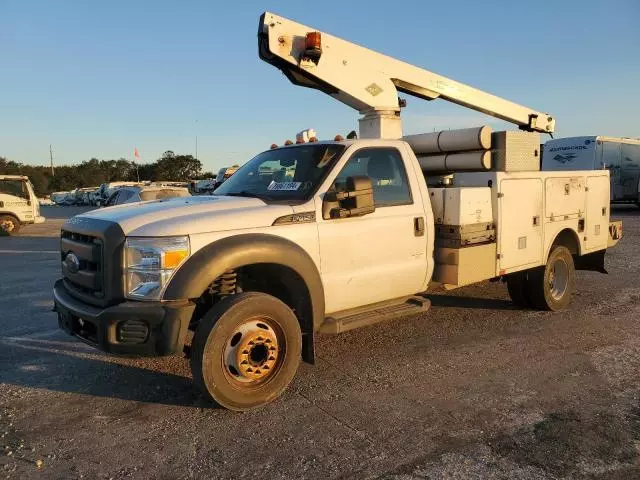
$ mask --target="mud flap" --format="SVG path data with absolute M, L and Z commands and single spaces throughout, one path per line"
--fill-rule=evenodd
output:
M 302 357 L 303 361 L 314 366 L 315 362 L 315 356 L 314 333 L 303 333 L 302 340 Z
M 605 274 L 609 274 L 605 268 L 604 263 L 606 249 L 592 253 L 581 256 L 574 257 L 574 261 L 576 270 L 590 271 L 594 271 Z

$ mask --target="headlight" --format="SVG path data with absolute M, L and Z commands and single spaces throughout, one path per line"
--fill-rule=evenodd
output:
M 186 259 L 190 253 L 189 237 L 185 236 L 179 237 L 165 237 L 153 238 L 131 237 L 126 239 L 125 248 L 125 296 L 130 299 L 143 300 L 159 300 L 164 292 L 167 284 L 174 272 Z

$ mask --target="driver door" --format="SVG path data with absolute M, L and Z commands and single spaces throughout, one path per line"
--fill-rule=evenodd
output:
M 321 264 L 321 274 L 325 290 L 325 311 L 330 313 L 411 295 L 423 290 L 427 271 L 426 247 L 427 243 L 424 228 L 419 232 L 419 217 L 424 225 L 425 217 L 419 191 L 413 194 L 401 154 L 396 148 L 376 148 L 358 149 L 350 158 L 336 178 L 332 188 L 341 188 L 348 176 L 365 175 L 372 179 L 376 210 L 372 213 L 357 217 L 325 220 L 318 215 L 318 224 Z

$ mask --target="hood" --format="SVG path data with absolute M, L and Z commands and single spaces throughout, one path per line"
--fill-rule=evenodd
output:
M 218 231 L 264 227 L 272 225 L 274 220 L 281 216 L 293 213 L 292 206 L 268 204 L 257 198 L 218 196 L 195 196 L 128 204 L 91 211 L 77 216 L 111 221 L 119 224 L 126 236 L 157 236 L 190 235 Z

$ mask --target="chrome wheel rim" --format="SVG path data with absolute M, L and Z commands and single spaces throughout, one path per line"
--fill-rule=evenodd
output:
M 552 297 L 556 301 L 560 300 L 565 294 L 567 290 L 569 278 L 569 267 L 564 259 L 556 259 L 552 265 L 549 277 L 549 290 Z

